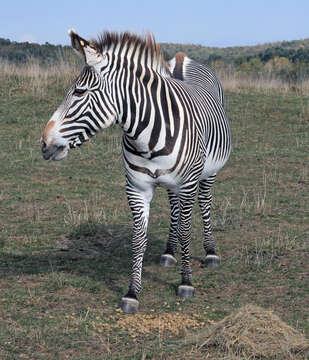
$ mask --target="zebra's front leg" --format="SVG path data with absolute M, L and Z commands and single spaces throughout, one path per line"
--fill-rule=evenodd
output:
M 206 253 L 205 264 L 207 266 L 211 266 L 213 267 L 219 265 L 219 258 L 216 254 L 215 249 L 215 243 L 212 235 L 211 228 L 211 220 L 210 216 L 212 196 L 211 191 L 212 186 L 215 181 L 216 175 L 213 175 L 207 179 L 200 181 L 199 186 L 199 192 L 198 199 L 201 212 L 203 220 L 204 230 L 204 248 Z
M 141 192 L 137 191 L 129 184 L 127 184 L 127 194 L 128 200 L 133 216 L 133 220 L 132 253 L 132 273 L 128 293 L 122 298 L 120 306 L 123 311 L 127 313 L 135 313 L 138 309 L 139 304 L 137 297 L 142 288 L 141 284 L 142 268 L 143 259 L 147 244 L 147 232 L 149 213 L 149 207 L 153 192 L 153 187 L 146 192 Z
M 191 298 L 194 294 L 194 287 L 192 286 L 191 279 L 190 254 L 191 229 L 192 225 L 191 223 L 192 213 L 197 186 L 197 184 L 193 185 L 192 186 L 192 182 L 187 188 L 183 189 L 179 196 L 179 216 L 177 232 L 179 241 L 181 245 L 181 252 L 182 258 L 181 271 L 182 281 L 178 288 L 178 296 L 185 298 Z
M 174 266 L 177 262 L 175 255 L 177 250 L 178 240 L 177 229 L 178 225 L 179 207 L 179 202 L 178 195 L 174 193 L 170 190 L 168 190 L 168 194 L 170 205 L 170 223 L 169 238 L 167 243 L 166 250 L 160 259 L 160 265 L 164 267 L 169 267 Z

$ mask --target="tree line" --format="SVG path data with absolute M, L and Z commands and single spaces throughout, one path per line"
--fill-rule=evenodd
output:
M 17 42 L 11 41 L 7 39 L 0 38 L 0 59 L 11 62 L 16 64 L 20 64 L 30 61 L 36 61 L 42 64 L 54 64 L 64 59 L 67 60 L 72 58 L 73 54 L 72 48 L 68 46 L 54 45 L 50 44 L 47 42 L 42 45 L 34 43 L 24 42 Z
M 273 75 L 289 81 L 296 81 L 309 77 L 309 39 L 288 41 L 252 46 L 230 47 L 222 48 L 212 47 L 190 44 L 180 44 L 162 43 L 161 48 L 164 55 L 167 60 L 173 57 L 177 52 L 182 51 L 186 53 L 191 58 L 201 63 L 209 64 L 216 68 L 228 68 L 232 69 L 240 74 L 257 76 Z M 76 63 L 77 58 L 70 46 L 54 45 L 47 43 L 42 45 L 33 43 L 25 42 L 20 43 L 0 38 L 0 60 L 21 64 L 30 61 L 36 61 L 43 65 L 54 64 L 60 61 Z

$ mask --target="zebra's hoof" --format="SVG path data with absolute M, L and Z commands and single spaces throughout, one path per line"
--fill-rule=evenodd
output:
M 123 312 L 128 313 L 133 313 L 137 312 L 139 304 L 138 300 L 137 300 L 133 298 L 125 297 L 123 297 L 120 304 L 120 308 L 121 308 Z
M 193 297 L 194 295 L 194 291 L 195 291 L 193 286 L 187 285 L 180 285 L 178 288 L 178 296 L 184 299 L 188 299 Z
M 168 254 L 163 254 L 160 259 L 160 266 L 165 267 L 170 267 L 174 266 L 177 262 L 177 260 L 172 255 Z
M 205 266 L 210 267 L 215 267 L 219 265 L 220 263 L 219 257 L 216 255 L 207 255 L 204 262 Z

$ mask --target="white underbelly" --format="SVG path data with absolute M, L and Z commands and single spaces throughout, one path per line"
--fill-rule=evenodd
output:
M 204 180 L 217 173 L 225 164 L 227 160 L 222 161 L 218 161 L 208 157 L 205 162 L 204 165 L 203 170 L 200 176 L 199 180 Z
M 158 177 L 155 182 L 155 185 L 161 186 L 172 190 L 177 191 L 181 183 L 181 179 L 180 179 L 176 176 L 172 174 L 166 174 Z

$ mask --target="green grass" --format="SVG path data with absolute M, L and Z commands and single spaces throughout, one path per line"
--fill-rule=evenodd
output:
M 125 195 L 119 129 L 110 129 L 79 149 L 72 151 L 63 162 L 43 161 L 40 151 L 39 139 L 45 124 L 62 99 L 66 85 L 50 80 L 50 85 L 41 93 L 27 90 L 27 82 L 15 77 L 3 76 L 0 82 L 0 125 L 1 131 L 0 156 L 0 359 L 7 359 L 200 359 L 202 355 L 193 342 L 188 340 L 200 330 L 191 328 L 179 334 L 155 330 L 133 338 L 126 327 L 116 325 L 128 316 L 118 312 L 119 300 L 127 289 L 130 271 L 130 248 L 131 216 Z M 155 314 L 163 317 L 168 313 L 175 313 L 197 318 L 199 323 L 219 320 L 244 304 L 251 303 L 273 310 L 286 322 L 309 335 L 307 314 L 309 294 L 308 290 L 309 186 L 308 160 L 309 138 L 309 98 L 294 93 L 243 91 L 227 93 L 227 108 L 233 134 L 233 152 L 227 165 L 219 174 L 215 185 L 212 215 L 214 233 L 222 265 L 215 269 L 203 269 L 202 226 L 198 206 L 194 207 L 192 245 L 192 267 L 196 296 L 188 301 L 179 301 L 174 292 L 180 280 L 179 267 L 165 270 L 159 267 L 158 262 L 168 236 L 169 208 L 166 192 L 158 188 L 152 204 L 149 232 L 149 243 L 144 263 L 143 280 L 143 291 L 140 298 L 140 315 Z

